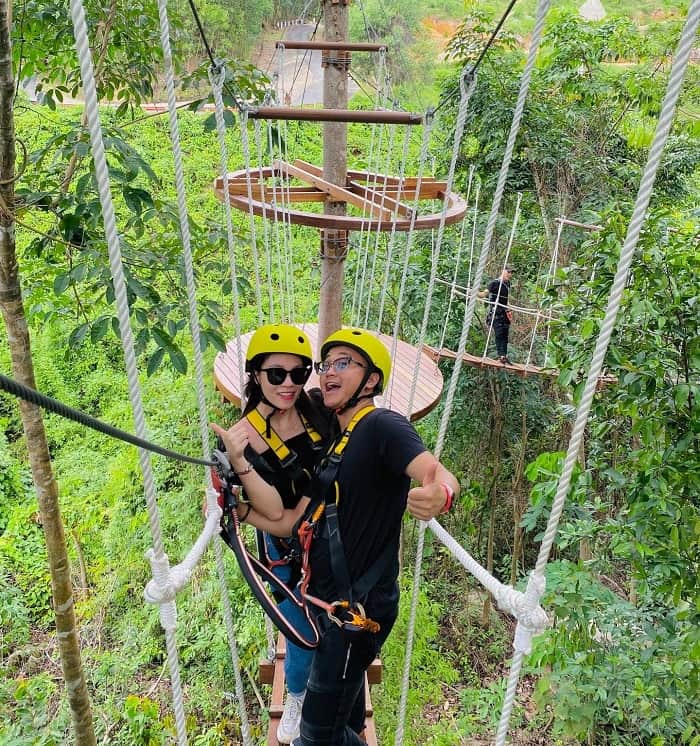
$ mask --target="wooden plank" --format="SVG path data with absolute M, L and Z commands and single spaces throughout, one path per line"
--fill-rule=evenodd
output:
M 407 416 L 410 393 L 413 383 L 414 372 L 418 364 L 418 376 L 412 411 L 410 418 L 414 421 L 424 416 L 436 406 L 442 393 L 443 377 L 437 365 L 429 353 L 425 351 L 419 354 L 417 348 L 399 339 L 393 357 L 393 370 L 385 395 L 377 398 L 377 402 Z M 217 353 L 214 364 L 214 379 L 217 390 L 229 401 L 240 406 L 240 382 L 238 360 L 238 345 L 236 339 L 228 341 L 226 352 Z M 310 338 L 312 349 L 318 350 L 317 324 L 300 324 L 299 328 L 303 329 Z M 243 358 L 253 331 L 241 335 L 240 341 Z M 313 372 L 307 384 L 308 388 L 318 387 L 319 383 L 318 375 Z M 391 337 L 379 334 L 379 336 L 391 353 L 393 342 Z
M 559 374 L 559 370 L 552 368 L 543 368 L 529 364 L 511 363 L 503 363 L 499 360 L 487 357 L 479 357 L 465 352 L 462 357 L 463 362 L 473 367 L 502 369 L 524 377 L 535 375 L 541 375 L 556 378 Z M 456 360 L 456 353 L 446 348 L 438 349 L 425 345 L 424 350 L 437 362 L 440 358 Z M 597 390 L 617 383 L 617 376 L 604 374 L 598 378 Z
M 283 710 L 285 692 L 284 673 L 284 658 L 286 654 L 286 640 L 282 634 L 278 633 L 274 663 L 265 660 L 266 664 L 274 665 L 274 679 L 272 683 L 272 691 L 270 704 L 268 708 L 269 720 L 267 735 L 267 746 L 280 746 L 277 737 L 277 729 Z M 365 679 L 365 729 L 361 735 L 369 746 L 376 746 L 377 742 L 376 730 L 373 718 L 373 707 L 370 695 L 370 684 L 381 682 L 381 661 L 377 657 L 369 666 Z
M 369 201 L 340 186 L 336 185 L 309 171 L 283 161 L 275 161 L 275 167 L 279 167 L 286 174 L 308 182 L 318 189 L 325 192 L 335 201 L 346 202 L 353 205 L 375 217 L 382 218 L 391 218 L 391 211 Z
M 390 210 L 392 213 L 396 212 L 410 218 L 414 211 L 409 206 L 405 205 L 389 196 L 388 190 L 383 190 L 381 193 L 372 188 L 362 185 L 359 181 L 348 180 L 347 185 L 352 191 L 365 199 Z M 299 159 L 295 159 L 294 165 L 318 176 L 322 176 L 323 172 L 321 168 Z
M 324 192 L 304 186 L 291 186 L 277 187 L 273 189 L 271 185 L 262 185 L 254 182 L 251 186 L 251 196 L 258 201 L 264 201 L 272 204 L 274 200 L 282 204 L 286 202 L 322 202 L 328 200 L 328 195 Z M 237 182 L 229 185 L 229 195 L 248 196 L 248 184 Z

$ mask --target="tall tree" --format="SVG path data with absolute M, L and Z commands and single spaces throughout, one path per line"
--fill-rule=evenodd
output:
M 21 416 L 29 453 L 31 469 L 38 500 L 49 560 L 57 637 L 66 689 L 73 720 L 76 743 L 86 746 L 96 743 L 90 701 L 81 660 L 75 614 L 70 565 L 61 515 L 56 481 L 53 472 L 41 410 L 33 404 L 20 402 Z M 35 382 L 28 326 L 23 305 L 15 246 L 14 192 L 16 151 L 13 106 L 15 90 L 12 68 L 12 46 L 10 32 L 10 8 L 5 0 L 0 0 L 0 307 L 11 344 L 12 367 L 15 378 L 25 385 L 34 388 Z

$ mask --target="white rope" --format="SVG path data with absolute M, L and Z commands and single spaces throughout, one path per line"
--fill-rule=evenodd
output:
M 549 270 L 545 279 L 545 284 L 541 296 L 546 297 L 551 280 L 555 275 L 558 264 L 559 251 L 561 242 L 561 237 L 563 229 L 563 225 L 560 221 L 557 226 L 557 232 L 551 260 Z M 527 367 L 532 359 L 534 346 L 538 327 L 541 319 L 546 317 L 538 314 L 535 319 L 531 340 L 525 365 Z M 545 348 L 545 353 L 543 365 L 546 368 L 548 360 L 548 351 L 550 338 L 551 324 L 547 324 Z
M 544 580 L 544 574 L 571 482 L 574 467 L 577 462 L 590 410 L 628 278 L 636 247 L 651 197 L 654 183 L 664 147 L 671 129 L 676 107 L 700 18 L 700 0 L 693 0 L 680 38 L 655 134 L 640 184 L 637 197 L 625 240 L 621 249 L 619 262 L 611 289 L 607 307 L 593 354 L 590 367 L 576 416 L 566 457 L 535 567 L 531 577 L 536 576 Z M 496 737 L 496 746 L 504 746 L 523 658 L 526 651 L 516 647 L 504 700 L 504 706 Z
M 278 298 L 279 320 L 283 321 L 286 315 L 286 310 L 283 305 L 286 294 L 284 291 L 283 283 L 285 275 L 282 259 L 282 247 L 283 241 L 280 237 L 281 233 L 285 228 L 280 226 L 280 218 L 281 212 L 278 202 L 278 181 L 280 178 L 280 170 L 274 167 L 274 148 L 272 132 L 272 123 L 268 119 L 267 126 L 267 134 L 268 150 L 273 160 L 272 177 L 272 199 L 274 222 L 275 250 L 275 258 L 277 266 L 278 284 L 279 282 Z M 282 214 L 282 220 L 284 223 L 284 217 Z
M 359 302 L 360 282 L 364 282 L 364 271 L 366 267 L 366 253 L 362 262 L 362 247 L 364 243 L 363 238 L 367 223 L 365 220 L 367 212 L 367 204 L 363 203 L 362 220 L 357 243 L 360 250 L 356 263 L 352 305 L 350 317 L 354 325 L 359 325 Z M 377 125 L 373 125 L 371 131 L 369 154 L 367 160 L 367 171 L 374 174 L 374 182 L 372 187 L 368 178 L 367 186 L 372 189 L 374 198 L 374 190 L 377 178 L 377 169 L 372 167 L 374 160 L 374 153 Z M 377 60 L 376 81 L 382 80 L 382 74 L 386 58 L 386 48 L 381 48 Z M 378 85 L 375 103 L 375 109 L 379 109 L 381 104 L 384 86 Z M 362 265 L 363 271 L 359 271 Z
M 291 214 L 291 183 L 292 179 L 290 175 L 286 175 L 282 182 L 283 219 L 283 225 L 285 241 L 284 250 L 284 262 L 286 283 L 287 319 L 291 324 L 295 318 L 295 302 L 294 279 L 292 250 L 293 242 Z M 285 119 L 278 124 L 282 129 L 280 134 L 281 142 L 280 154 L 285 162 L 289 162 L 288 144 L 289 140 L 288 123 Z
M 190 330 L 193 342 L 193 352 L 198 409 L 199 426 L 202 449 L 205 459 L 209 454 L 209 432 L 204 381 L 202 348 L 197 304 L 189 219 L 187 207 L 183 159 L 180 139 L 174 80 L 174 69 L 170 41 L 170 29 L 166 0 L 158 0 L 161 43 L 164 57 L 170 137 L 173 154 L 179 222 L 182 240 L 188 304 Z M 208 489 L 212 487 L 211 473 L 209 468 L 205 468 L 205 480 Z
M 524 624 L 535 633 L 541 631 L 547 626 L 548 620 L 545 611 L 538 605 L 541 594 L 544 590 L 544 582 L 542 578 L 532 580 L 531 586 L 524 592 L 518 591 L 511 586 L 502 583 L 491 574 L 466 551 L 434 518 L 428 524 L 431 530 L 450 552 L 454 558 L 478 580 L 491 594 L 501 610 L 511 615 Z M 538 598 L 533 601 L 536 593 Z
M 413 411 L 413 406 L 417 384 L 420 365 L 420 357 L 423 353 L 422 349 L 425 337 L 432 304 L 432 298 L 444 234 L 448 204 L 447 196 L 451 193 L 453 188 L 455 172 L 468 111 L 469 102 L 476 87 L 477 79 L 473 74 L 468 82 L 460 78 L 461 98 L 456 123 L 452 154 L 446 184 L 446 197 L 443 203 L 443 209 L 440 216 L 436 245 L 432 252 L 430 278 L 424 308 L 424 312 L 417 345 L 415 364 L 415 371 L 409 395 L 407 410 L 409 414 Z
M 275 317 L 272 277 L 272 259 L 270 245 L 270 241 L 269 220 L 267 216 L 267 196 L 262 201 L 262 215 L 265 264 L 267 278 L 268 296 L 268 319 L 270 323 L 274 323 Z M 263 165 L 261 122 L 257 118 L 254 122 L 255 137 L 258 163 L 260 169 L 259 186 L 261 190 L 261 194 L 266 194 L 265 185 L 265 178 L 262 171 Z
M 540 0 L 530 50 L 521 81 L 519 94 L 495 192 L 491 211 L 473 284 L 476 288 L 480 287 L 489 249 L 492 239 L 518 130 L 524 107 L 527 93 L 547 10 L 549 6 L 549 0 Z M 465 306 L 465 317 L 457 355 L 450 382 L 444 414 L 439 429 L 435 452 L 438 459 L 443 446 L 450 417 L 468 334 L 476 305 L 477 293 L 473 292 Z M 417 611 L 417 587 L 419 580 L 420 564 L 424 539 L 425 524 L 421 521 L 418 550 L 421 554 L 417 557 L 414 575 L 414 597 L 412 601 L 411 616 L 415 625 L 414 605 Z M 404 697 L 402 693 L 402 708 L 400 714 L 400 726 L 402 735 L 405 715 Z M 408 676 L 404 668 L 404 680 Z M 397 740 L 398 746 L 403 742 Z
M 388 288 L 389 278 L 397 232 L 396 227 L 400 203 L 400 197 L 403 186 L 405 182 L 405 168 L 407 159 L 411 133 L 410 125 L 405 127 L 404 140 L 402 151 L 398 181 L 396 203 L 392 217 L 392 226 L 386 251 L 387 260 L 385 266 L 384 278 L 380 295 L 380 305 L 376 330 L 381 331 L 383 319 L 385 299 L 388 293 Z
M 245 704 L 243 684 L 240 672 L 240 661 L 237 648 L 233 619 L 225 572 L 222 550 L 222 542 L 215 542 L 215 556 L 222 598 L 222 607 L 232 661 L 239 714 L 244 746 L 251 746 L 252 743 Z M 239 373 L 239 389 L 241 393 L 241 408 L 244 408 L 244 369 L 239 308 L 238 275 L 235 253 L 232 214 L 229 198 L 224 201 L 233 302 L 233 310 Z M 211 69 L 209 75 L 215 103 L 215 116 L 220 155 L 220 166 L 224 196 L 229 194 L 228 165 L 228 151 L 226 143 L 226 133 L 222 92 L 226 76 L 225 66 L 221 66 L 217 69 Z
M 70 7 L 85 99 L 85 110 L 90 137 L 96 179 L 102 211 L 113 283 L 131 405 L 134 417 L 136 434 L 143 439 L 147 439 L 146 425 L 130 320 L 125 278 L 123 272 L 121 248 L 117 228 L 100 120 L 93 64 L 89 44 L 85 11 L 81 0 L 71 0 Z M 182 746 L 186 746 L 187 740 L 182 691 L 180 679 L 178 654 L 174 630 L 177 611 L 173 601 L 161 608 L 161 623 L 164 629 L 173 696 L 173 703 L 178 742 Z M 150 457 L 146 450 L 138 448 L 139 462 L 144 481 L 144 488 L 154 555 L 167 565 L 167 557 L 164 552 L 155 488 Z
M 372 303 L 372 294 L 375 278 L 376 266 L 378 261 L 379 247 L 380 241 L 383 234 L 381 230 L 376 230 L 375 235 L 373 256 L 368 286 L 365 316 L 363 327 L 369 328 L 369 319 Z M 384 172 L 386 174 L 390 173 L 390 168 L 396 133 L 396 127 L 391 127 L 386 153 L 386 166 Z M 390 179 L 386 178 L 381 192 L 379 204 L 380 212 L 384 210 L 386 202 L 389 180 Z
M 170 568 L 166 583 L 160 583 L 155 580 L 156 572 L 153 579 L 148 582 L 144 591 L 144 596 L 146 601 L 153 604 L 160 604 L 174 600 L 175 596 L 188 583 L 194 569 L 203 555 L 212 539 L 219 534 L 222 510 L 218 504 L 218 492 L 212 488 L 206 488 L 206 519 L 205 524 L 199 536 L 182 562 Z M 151 549 L 146 555 L 151 565 L 159 567 L 159 576 L 162 577 L 161 561 Z
M 392 359 L 395 357 L 400 323 L 403 307 L 409 262 L 413 246 L 415 231 L 415 223 L 418 216 L 419 198 L 425 165 L 427 160 L 430 137 L 434 123 L 433 111 L 428 111 L 425 115 L 416 182 L 416 189 L 410 223 L 407 237 L 399 291 L 397 303 L 396 317 L 394 322 L 392 347 L 390 352 Z M 390 378 L 389 390 L 385 394 L 386 406 L 390 407 L 391 399 L 393 394 L 394 378 Z
M 431 278 L 425 303 L 425 309 L 417 347 L 416 365 L 409 396 L 407 411 L 410 418 L 416 389 L 423 342 L 425 336 L 437 271 L 437 267 L 444 230 L 448 200 L 454 181 L 455 167 L 464 130 L 468 108 L 468 104 L 476 85 L 476 77 L 472 76 L 468 84 L 462 79 L 460 80 L 461 98 L 455 129 L 452 156 L 449 168 L 446 189 L 446 194 L 439 224 L 437 246 L 432 250 Z M 407 637 L 395 744 L 399 746 L 403 744 L 412 655 L 420 587 L 422 561 L 425 537 L 426 523 L 421 521 L 419 525 L 419 533 L 414 570 L 411 602 L 407 632 Z M 439 452 L 435 456 L 439 458 Z
M 452 280 L 450 286 L 448 305 L 438 349 L 439 351 L 443 348 L 450 318 L 457 277 L 461 260 L 461 256 L 464 240 L 465 228 L 469 218 L 468 206 L 470 201 L 475 166 L 471 165 L 469 171 L 467 189 L 467 193 L 465 201 L 467 205 L 467 210 L 461 223 L 461 226 L 456 255 Z M 436 282 L 440 282 L 440 278 L 436 278 Z
M 258 324 L 262 326 L 263 320 L 261 289 L 260 265 L 258 253 L 256 223 L 253 208 L 252 183 L 250 169 L 251 162 L 248 132 L 248 109 L 243 107 L 239 110 L 241 139 L 244 163 L 248 204 L 249 221 L 255 280 L 255 294 L 258 319 Z M 262 168 L 262 164 L 258 163 L 259 168 Z
M 225 219 L 232 291 L 234 323 L 234 330 L 237 342 L 237 350 L 239 377 L 239 389 L 241 393 L 241 406 L 243 406 L 244 374 L 243 350 L 241 344 L 241 327 L 239 309 L 238 274 L 235 252 L 235 244 L 231 206 L 229 198 L 223 200 Z M 220 166 L 223 192 L 226 198 L 229 193 L 228 164 L 228 150 L 226 142 L 226 129 L 224 117 L 223 88 L 226 77 L 226 68 L 222 65 L 217 69 L 210 69 L 209 76 L 215 103 L 215 120 L 220 153 Z
M 369 327 L 369 315 L 372 299 L 372 292 L 377 259 L 378 243 L 381 231 L 377 230 L 373 233 L 367 229 L 366 233 L 365 264 L 363 268 L 363 274 L 367 284 L 362 286 L 359 299 L 359 308 L 365 307 L 365 316 L 361 326 Z M 388 128 L 384 125 L 380 125 L 380 133 L 378 142 L 377 161 L 382 150 L 385 131 L 389 130 L 390 135 L 385 152 L 383 172 L 388 175 L 391 162 L 391 151 L 395 134 L 395 127 Z M 378 177 L 376 173 L 373 181 L 371 206 L 377 205 L 377 189 Z M 383 182 L 379 196 L 379 204 L 383 205 L 388 187 L 388 177 Z M 369 277 L 366 277 L 366 267 L 373 236 L 374 236 L 374 249 L 371 262 Z M 370 219 L 374 212 L 370 210 Z M 363 298 L 366 293 L 366 300 Z

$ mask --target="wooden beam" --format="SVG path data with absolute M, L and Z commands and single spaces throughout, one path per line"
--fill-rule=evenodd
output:
M 388 190 L 380 193 L 373 190 L 355 181 L 349 179 L 348 184 L 352 191 L 367 200 L 388 210 L 392 213 L 396 212 L 410 218 L 413 212 L 411 208 L 395 200 L 388 194 Z M 322 169 L 314 165 L 299 159 L 295 159 L 294 165 L 318 176 L 322 176 Z
M 353 205 L 375 217 L 387 219 L 392 217 L 391 211 L 369 201 L 345 188 L 338 186 L 307 170 L 283 161 L 275 161 L 274 165 L 287 174 L 308 182 L 328 195 L 332 199 L 339 202 L 345 202 Z
M 328 108 L 320 109 L 311 109 L 295 107 L 256 107 L 248 111 L 249 118 L 256 119 L 333 122 L 394 124 L 417 125 L 422 124 L 423 118 L 420 114 L 405 112 L 375 110 L 371 111 L 361 110 L 333 109 Z
M 317 50 L 357 51 L 373 52 L 387 49 L 386 45 L 375 43 L 358 43 L 336 42 L 323 41 L 319 42 L 303 41 L 278 41 L 275 47 L 286 49 Z

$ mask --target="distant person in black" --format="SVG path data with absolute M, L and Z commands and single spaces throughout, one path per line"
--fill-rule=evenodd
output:
M 489 284 L 487 290 L 480 292 L 479 297 L 488 297 L 489 308 L 486 318 L 487 327 L 493 326 L 498 358 L 501 363 L 510 364 L 507 352 L 512 313 L 508 308 L 508 303 L 511 277 L 513 271 L 511 267 L 506 267 L 498 278 L 493 279 Z

